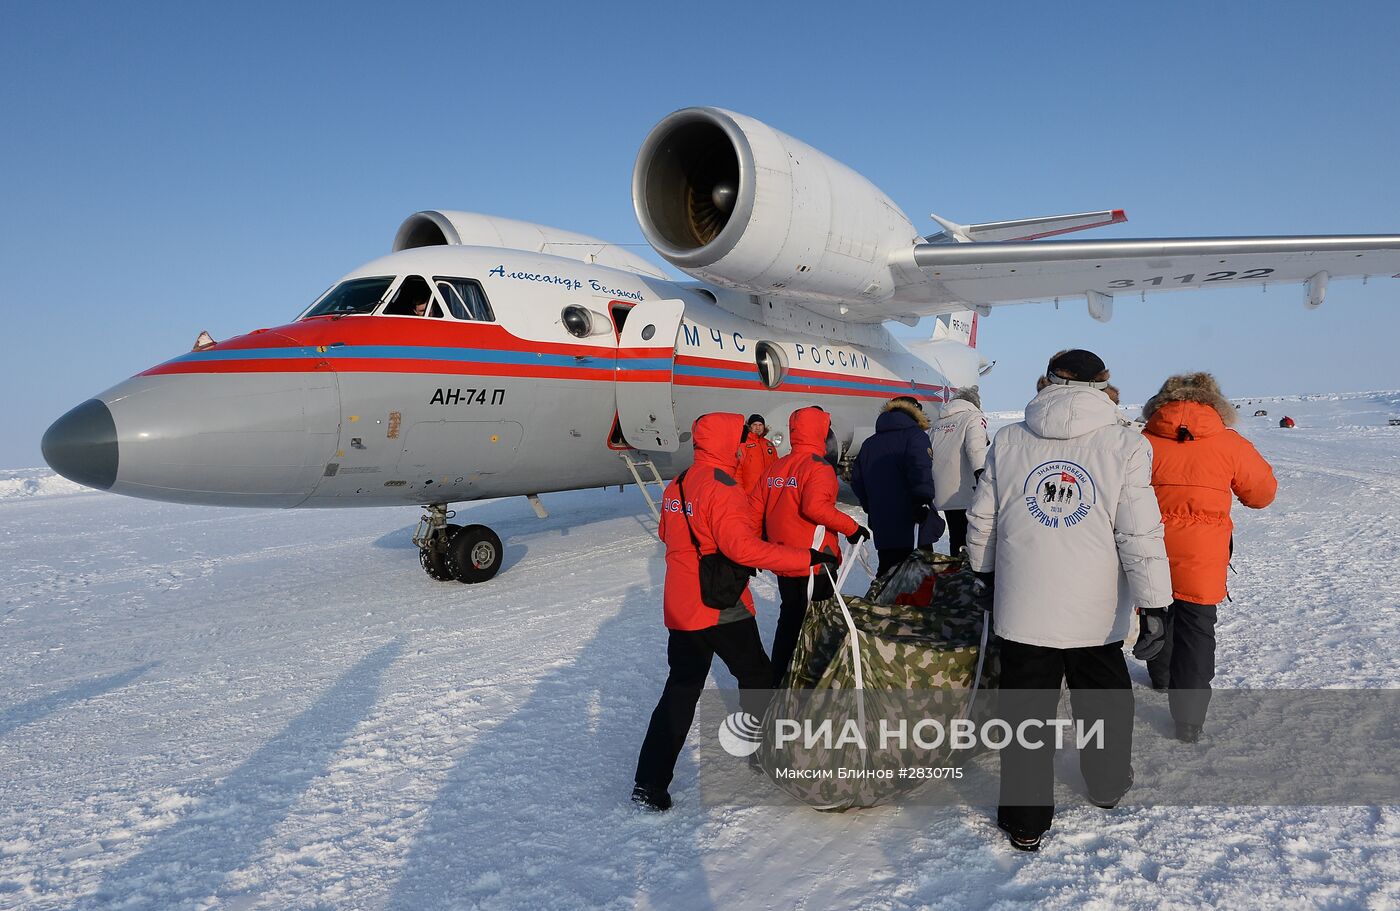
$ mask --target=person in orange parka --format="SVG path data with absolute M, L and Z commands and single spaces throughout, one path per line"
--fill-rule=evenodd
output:
M 742 441 L 740 462 L 738 466 L 736 477 L 742 490 L 748 493 L 754 490 L 768 468 L 777 458 L 776 448 L 767 440 L 767 425 L 761 414 L 751 414 L 746 422 L 747 434 Z
M 1273 502 L 1278 484 L 1268 463 L 1248 440 L 1230 428 L 1237 421 L 1237 411 L 1208 372 L 1171 376 L 1143 408 L 1146 435 L 1153 448 L 1152 482 L 1161 509 L 1174 598 L 1165 618 L 1165 647 L 1147 663 L 1154 688 L 1168 690 L 1177 737 L 1187 742 L 1198 741 L 1210 699 L 1210 684 L 1215 672 L 1215 628 L 1218 604 L 1227 597 L 1226 578 L 1233 545 L 1231 518 L 1232 493 L 1248 508 L 1261 509 Z
M 771 464 L 750 497 L 755 512 L 761 516 L 765 540 L 793 547 L 813 547 L 832 554 L 840 554 L 836 534 L 844 534 L 852 543 L 870 535 L 868 531 L 836 506 L 838 483 L 834 468 L 827 459 L 830 415 L 816 405 L 794 411 L 789 420 L 791 453 Z M 788 671 L 810 600 L 823 600 L 832 596 L 831 581 L 819 566 L 792 572 L 777 572 L 781 607 L 772 647 L 773 686 L 779 686 Z M 821 542 L 814 540 L 817 526 L 826 526 Z
M 763 541 L 758 534 L 758 519 L 734 478 L 744 421 L 740 414 L 712 413 L 697 418 L 692 428 L 695 454 L 693 465 L 665 487 L 658 533 L 667 551 L 662 613 L 668 632 L 667 656 L 670 672 L 640 751 L 631 800 L 651 810 L 667 810 L 671 805 L 668 787 L 714 657 L 717 653 L 739 683 L 742 710 L 761 719 L 767 704 L 772 670 L 759 635 L 752 598 L 746 585 L 736 603 L 717 609 L 706 604 L 701 594 L 700 555 L 719 552 L 740 565 L 794 574 L 819 562 L 835 563 L 835 557 L 806 548 L 788 547 Z

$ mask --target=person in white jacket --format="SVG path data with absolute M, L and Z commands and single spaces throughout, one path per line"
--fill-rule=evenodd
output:
M 1080 752 L 1080 764 L 1091 802 L 1108 809 L 1116 805 L 1131 785 L 1132 692 L 1122 645 L 1132 626 L 1131 610 L 1158 612 L 1173 601 L 1161 516 L 1151 482 L 1152 448 L 1142 435 L 1120 423 L 1117 408 L 1104 391 L 1110 375 L 1101 358 L 1078 348 L 1053 356 L 1022 421 L 997 432 L 968 514 L 967 548 L 971 569 L 993 588 L 994 627 L 1000 648 L 1002 709 L 1014 728 L 1027 719 L 1054 720 L 1063 681 L 1068 680 L 1075 718 L 1090 729 L 1101 720 L 1103 740 Z M 1001 796 L 997 822 L 1017 848 L 1035 851 L 1053 819 L 1053 738 L 1048 748 L 1032 749 L 1014 739 L 1001 753 Z M 1140 636 L 1137 649 L 1161 648 L 1160 631 Z
M 966 511 L 971 505 L 975 485 L 984 468 L 988 446 L 987 423 L 981 408 L 978 386 L 962 387 L 943 408 L 938 419 L 930 428 L 931 454 L 934 479 L 935 509 L 944 512 L 950 538 L 950 554 L 957 556 L 965 545 L 967 524 Z

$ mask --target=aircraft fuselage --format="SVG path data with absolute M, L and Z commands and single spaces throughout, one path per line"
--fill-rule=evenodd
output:
M 369 314 L 309 317 L 190 351 L 119 384 L 60 419 L 45 437 L 45 454 L 60 473 L 116 493 L 175 502 L 236 506 L 331 507 L 432 504 L 620 484 L 633 480 L 617 451 L 633 447 L 645 451 L 665 477 L 690 464 L 689 426 L 697 416 L 716 410 L 765 414 L 781 448 L 789 412 L 812 403 L 830 410 L 838 439 L 847 446 L 860 428 L 871 427 L 883 401 L 899 393 L 938 403 L 960 384 L 976 381 L 976 352 L 959 344 L 942 371 L 903 350 L 881 326 L 857 326 L 858 344 L 850 331 L 811 315 L 811 330 L 793 327 L 791 308 L 781 329 L 761 317 L 774 303 L 545 254 L 480 247 L 436 246 L 401 251 L 357 269 L 344 278 L 394 277 L 385 301 L 413 274 L 435 284 L 446 277 L 476 281 L 488 300 L 494 320 L 454 319 L 433 300 L 441 316 L 386 315 L 384 302 Z M 592 331 L 579 338 L 560 315 L 572 305 L 592 313 Z M 738 315 L 752 306 L 755 320 Z

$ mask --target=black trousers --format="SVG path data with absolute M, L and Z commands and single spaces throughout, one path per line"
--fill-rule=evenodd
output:
M 947 524 L 950 544 L 950 554 L 956 558 L 966 543 L 967 519 L 965 510 L 944 510 L 944 516 Z
M 1167 609 L 1164 649 L 1147 664 L 1153 686 L 1158 689 L 1169 688 L 1169 700 L 1173 719 L 1179 723 L 1200 726 L 1204 724 L 1211 696 L 1211 685 L 1215 672 L 1217 606 L 1177 600 Z
M 654 711 L 640 752 L 635 778 L 637 784 L 665 790 L 671 782 L 675 764 L 692 723 L 697 705 L 714 657 L 718 655 L 737 680 L 741 691 L 741 706 L 744 711 L 762 719 L 770 699 L 771 665 L 762 645 L 756 621 L 750 618 L 696 631 L 669 630 L 667 656 L 670 672 L 659 701 Z
M 774 636 L 772 650 L 773 688 L 779 687 L 790 666 L 809 604 L 807 577 L 789 577 L 777 576 L 780 601 L 780 612 Z M 813 582 L 812 600 L 824 600 L 832 596 L 832 583 L 822 571 Z
M 1093 647 L 1058 649 L 1000 639 L 1001 675 L 999 686 L 1000 713 L 1015 732 L 1026 719 L 1055 719 L 1063 680 L 1068 682 L 1074 719 L 1090 730 L 1102 721 L 1102 743 L 1079 749 L 1080 771 L 1093 798 L 1108 802 L 1125 794 L 1131 782 L 1133 703 L 1130 679 L 1121 641 Z M 1054 814 L 1054 766 L 1053 731 L 1048 728 L 1032 732 L 1031 738 L 1046 743 L 1038 749 L 1026 748 L 1015 737 L 1001 752 L 1001 797 L 997 822 L 1017 835 L 1034 836 L 1049 830 Z M 1065 738 L 1067 745 L 1077 742 L 1073 728 Z
M 906 547 L 904 548 L 895 548 L 881 549 L 877 550 L 878 558 L 877 576 L 882 576 L 890 569 L 899 565 L 913 553 L 913 548 Z

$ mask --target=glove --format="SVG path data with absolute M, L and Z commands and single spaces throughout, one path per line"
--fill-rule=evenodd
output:
M 863 540 L 870 539 L 870 530 L 864 526 L 858 525 L 856 530 L 846 536 L 847 542 L 853 546 Z
M 834 554 L 825 551 L 821 551 L 814 549 L 809 549 L 810 557 L 810 566 L 826 565 L 834 567 L 839 564 L 839 558 Z
M 981 595 L 991 596 L 994 591 L 994 572 L 980 572 L 974 571 L 974 593 Z
M 1137 640 L 1132 649 L 1133 656 L 1140 660 L 1149 661 L 1161 654 L 1166 644 L 1166 608 L 1152 608 L 1138 610 L 1139 624 L 1139 631 Z
M 927 520 L 931 508 L 931 504 L 927 502 L 919 502 L 914 504 L 913 513 L 915 523 L 921 525 Z

